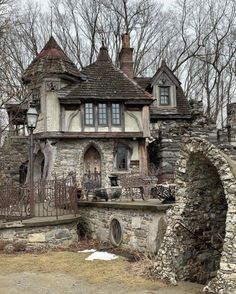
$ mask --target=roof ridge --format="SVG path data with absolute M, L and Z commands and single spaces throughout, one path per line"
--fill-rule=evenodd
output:
M 140 90 L 146 95 L 150 98 L 152 98 L 154 101 L 155 99 L 156 98 L 142 88 L 139 84 L 138 86 L 138 83 L 135 82 L 135 80 L 129 78 L 123 71 L 116 67 L 112 64 L 114 68 L 115 69 L 124 75 L 130 82 L 134 84 L 134 86 L 135 86 Z
M 106 69 L 108 67 L 112 68 L 113 71 L 122 75 L 127 81 L 133 85 L 135 89 L 139 91 L 148 98 L 153 100 L 155 99 L 151 94 L 146 91 L 134 80 L 129 78 L 122 70 L 115 66 L 111 60 L 111 58 L 109 62 L 97 62 L 95 61 L 94 63 L 90 64 L 81 70 L 81 73 L 83 73 L 87 75 L 89 81 L 89 76 L 90 76 L 86 71 L 92 70 L 94 68 L 104 67 L 105 65 Z

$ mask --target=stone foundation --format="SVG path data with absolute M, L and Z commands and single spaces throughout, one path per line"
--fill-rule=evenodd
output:
M 110 224 L 113 219 L 117 219 L 120 223 L 122 231 L 122 240 L 120 247 L 125 249 L 147 253 L 153 257 L 158 252 L 166 229 L 166 211 L 171 205 L 149 205 L 142 202 L 143 205 L 133 203 L 122 204 L 118 202 L 116 203 L 108 202 L 110 203 L 91 203 L 81 202 L 79 205 L 79 211 L 81 216 L 88 226 L 92 238 L 102 241 L 111 241 L 110 234 Z
M 0 241 L 7 244 L 6 250 L 7 252 L 11 246 L 14 250 L 14 246 L 20 243 L 24 244 L 25 248 L 25 251 L 37 250 L 39 248 L 47 248 L 66 247 L 78 241 L 77 230 L 77 218 L 67 218 L 63 217 L 65 218 L 61 220 L 54 220 L 52 221 L 48 219 L 47 221 L 43 220 L 35 219 L 26 220 L 22 222 L 2 223 L 0 225 Z

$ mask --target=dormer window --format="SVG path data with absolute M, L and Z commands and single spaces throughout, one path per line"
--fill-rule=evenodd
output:
M 160 92 L 159 91 L 160 95 L 160 105 L 162 106 L 166 106 L 170 105 L 170 87 L 168 86 L 159 86 Z

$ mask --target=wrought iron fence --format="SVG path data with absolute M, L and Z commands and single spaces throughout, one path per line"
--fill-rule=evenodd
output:
M 58 216 L 76 214 L 77 212 L 77 192 L 78 190 L 75 176 L 68 177 L 70 178 L 55 179 L 48 181 L 43 181 L 35 182 L 33 192 L 31 195 L 28 185 L 9 184 L 9 185 L 0 187 L 0 219 L 22 219 L 30 217 L 47 217 L 54 216 L 58 218 Z M 34 196 L 32 200 L 30 195 Z

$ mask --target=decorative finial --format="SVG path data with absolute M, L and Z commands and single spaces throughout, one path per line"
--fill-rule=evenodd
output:
M 163 66 L 161 67 L 166 66 L 166 62 L 165 59 L 162 59 L 161 66 Z

